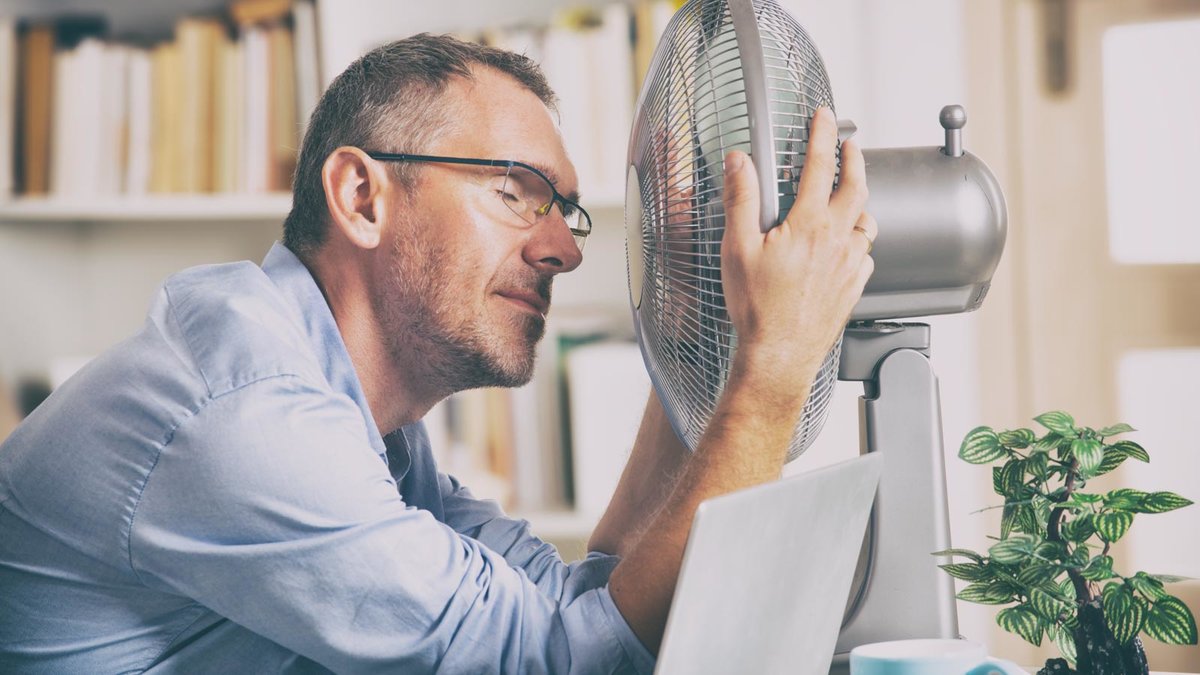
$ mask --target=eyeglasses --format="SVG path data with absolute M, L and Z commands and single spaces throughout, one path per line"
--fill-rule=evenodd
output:
M 501 182 L 499 173 L 495 174 L 497 195 L 507 208 L 529 225 L 535 225 L 538 219 L 549 214 L 554 205 L 558 204 L 560 212 L 575 240 L 577 246 L 582 252 L 584 243 L 592 228 L 590 216 L 577 204 L 560 195 L 545 174 L 533 166 L 513 160 L 485 159 L 367 151 L 368 156 L 381 161 L 416 162 L 427 162 L 496 167 L 506 169 Z

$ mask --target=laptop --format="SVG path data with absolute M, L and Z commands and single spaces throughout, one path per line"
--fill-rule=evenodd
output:
M 693 521 L 655 672 L 661 675 L 736 673 L 807 675 L 828 675 L 863 539 L 882 469 L 883 456 L 875 453 L 705 501 L 699 507 Z

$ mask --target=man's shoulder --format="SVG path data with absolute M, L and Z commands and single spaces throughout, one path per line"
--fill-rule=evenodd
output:
M 281 375 L 320 376 L 319 358 L 305 332 L 300 309 L 294 306 L 260 267 L 248 261 L 189 268 L 169 277 L 163 285 L 163 292 L 151 313 L 166 329 L 166 333 L 180 340 L 205 381 L 211 395 L 215 396 L 258 380 Z

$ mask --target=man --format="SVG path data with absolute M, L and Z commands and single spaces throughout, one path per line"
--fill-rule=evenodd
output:
M 142 331 L 96 360 L 47 400 L 0 449 L 0 670 L 23 672 L 648 672 L 662 634 L 692 514 L 705 498 L 777 478 L 812 378 L 839 334 L 873 267 L 868 252 L 877 228 L 865 212 L 862 156 L 852 143 L 843 144 L 841 185 L 832 195 L 836 124 L 827 110 L 817 113 L 798 200 L 786 222 L 764 236 L 759 232 L 756 181 L 745 154 L 727 158 L 727 227 L 723 251 L 723 279 L 740 346 L 719 407 L 694 456 L 681 449 L 653 395 L 628 467 L 583 561 L 565 566 L 552 548 L 435 468 L 420 419 L 436 402 L 458 389 L 527 382 L 555 276 L 578 267 L 589 222 L 577 205 L 577 180 L 555 124 L 552 95 L 536 66 L 523 57 L 442 37 L 419 36 L 381 47 L 349 67 L 323 95 L 305 136 L 284 236 L 259 267 L 248 263 L 193 268 L 167 279 Z

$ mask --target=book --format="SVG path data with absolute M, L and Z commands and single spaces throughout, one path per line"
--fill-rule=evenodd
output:
M 245 192 L 266 192 L 269 184 L 270 139 L 269 134 L 269 54 L 267 41 L 262 28 L 251 26 L 242 30 L 242 86 L 243 122 L 239 180 L 241 190 Z
M 127 91 L 125 148 L 123 155 L 123 175 L 121 181 L 121 192 L 130 195 L 143 195 L 149 190 L 150 178 L 153 108 L 152 86 L 153 72 L 150 54 L 146 49 L 128 48 Z
M 20 77 L 18 98 L 20 114 L 17 133 L 20 147 L 17 175 L 18 191 L 26 195 L 43 195 L 48 193 L 50 181 L 50 140 L 51 112 L 55 85 L 54 44 L 55 38 L 53 25 L 48 22 L 27 26 L 19 38 Z
M 180 123 L 180 190 L 186 192 L 213 192 L 215 185 L 214 173 L 215 161 L 214 127 L 216 104 L 216 77 L 218 46 L 224 29 L 216 19 L 204 17 L 185 17 L 176 24 L 176 35 L 181 61 L 181 76 L 183 100 L 179 111 L 182 116 Z
M 46 162 L 37 172 L 46 176 L 45 190 L 37 193 L 93 195 L 99 192 L 103 144 L 100 138 L 103 126 L 105 45 L 101 38 L 106 30 L 103 17 L 82 15 L 61 17 L 48 24 L 54 44 L 50 59 L 50 75 L 45 79 L 50 88 L 50 96 L 37 104 L 47 104 L 43 122 L 27 117 L 32 135 L 40 135 L 44 122 L 48 137 L 33 141 L 40 145 L 45 142 L 39 162 Z M 30 95 L 39 98 L 37 83 L 31 83 Z M 32 58 L 41 58 L 40 52 Z
M 320 85 L 319 46 L 314 3 L 307 0 L 297 0 L 292 7 L 294 39 L 294 58 L 296 74 L 296 102 L 299 130 L 302 138 L 310 116 L 318 101 L 322 90 Z
M 634 88 L 633 46 L 630 40 L 631 20 L 628 5 L 613 2 L 600 10 L 600 24 L 588 34 L 588 63 L 587 78 L 591 100 L 588 107 L 590 132 L 589 139 L 593 146 L 590 154 L 593 158 L 596 183 L 587 187 L 588 191 L 599 194 L 606 200 L 623 196 L 625 188 L 628 139 L 633 122 Z
M 577 514 L 597 518 L 603 514 L 612 496 L 634 444 L 651 385 L 638 345 L 632 342 L 604 341 L 576 347 L 566 357 L 572 454 L 574 505 Z
M 267 42 L 269 87 L 268 92 L 268 135 L 269 139 L 268 190 L 283 191 L 290 190 L 297 157 L 299 126 L 297 121 L 294 49 L 291 31 L 279 22 L 268 26 L 265 32 Z
M 100 89 L 101 114 L 98 126 L 100 134 L 96 140 L 99 147 L 95 168 L 97 172 L 93 182 L 95 193 L 106 195 L 117 195 L 124 192 L 124 169 L 127 163 L 129 104 L 129 72 L 131 48 L 121 44 L 101 44 Z
M 109 57 L 105 43 L 94 37 L 86 37 L 72 48 L 59 50 L 54 55 L 54 88 L 50 148 L 50 192 L 56 195 L 92 197 L 103 193 L 104 170 L 110 138 L 105 134 L 108 117 L 106 88 L 115 84 L 106 80 L 107 64 Z
M 156 46 L 151 53 L 153 96 L 153 112 L 151 142 L 152 149 L 150 191 L 158 193 L 181 192 L 185 181 L 183 177 L 181 138 L 182 133 L 179 109 L 182 98 L 182 62 L 178 45 L 168 42 Z
M 590 11 L 580 10 L 562 13 L 544 35 L 542 68 L 550 85 L 558 95 L 558 107 L 563 141 L 568 154 L 575 165 L 583 195 L 593 191 L 600 181 L 593 143 L 591 83 L 587 79 L 589 64 L 589 41 L 585 35 L 594 27 L 597 17 Z
M 14 19 L 7 17 L 0 17 L 0 200 L 9 198 L 15 190 L 15 155 L 17 90 L 18 70 L 18 50 L 17 27 Z
M 293 0 L 234 0 L 229 6 L 229 13 L 231 17 L 238 25 L 243 26 L 273 22 L 286 18 L 292 10 Z
M 216 74 L 213 148 L 214 152 L 214 190 L 223 193 L 236 192 L 240 185 L 241 156 L 244 128 L 244 109 L 241 103 L 243 84 L 241 42 L 232 39 L 223 33 L 217 43 L 217 69 Z

